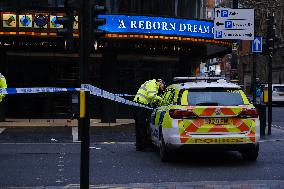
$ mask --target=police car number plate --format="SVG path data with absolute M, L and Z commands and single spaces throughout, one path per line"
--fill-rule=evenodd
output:
M 207 118 L 206 120 L 205 118 L 205 123 L 208 124 L 223 125 L 228 123 L 228 118 Z

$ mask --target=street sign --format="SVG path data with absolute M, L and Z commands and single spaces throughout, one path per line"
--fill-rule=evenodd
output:
M 215 8 L 214 30 L 214 39 L 234 39 L 249 40 L 253 40 L 254 38 L 254 10 L 252 9 L 240 9 L 220 8 Z
M 251 45 L 252 51 L 253 52 L 262 52 L 262 37 L 260 36 L 256 36 L 252 42 L 252 47 Z

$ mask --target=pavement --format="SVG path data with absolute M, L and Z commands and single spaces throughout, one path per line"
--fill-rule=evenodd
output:
M 137 183 L 121 184 L 99 185 L 90 185 L 89 188 L 94 189 L 134 189 L 132 188 L 139 189 L 185 189 L 183 188 L 190 189 L 284 189 L 284 180 L 251 180 L 247 181 L 231 181 L 233 182 L 225 181 L 211 181 L 189 182 L 174 182 L 152 183 Z M 65 186 L 51 186 L 29 187 L 9 187 L 5 189 L 76 189 L 80 188 L 80 184 L 70 184 Z
M 64 126 L 77 127 L 78 125 L 78 120 L 66 119 L 8 119 L 10 118 L 6 119 L 4 120 L 6 121 L 0 122 L 0 127 L 4 128 L 9 127 L 27 127 L 25 126 L 34 127 L 60 127 Z M 90 125 L 91 127 L 96 126 L 100 127 L 111 126 L 119 126 L 121 125 L 134 123 L 134 119 L 116 119 L 116 123 L 104 123 L 99 119 L 91 119 L 90 121 Z

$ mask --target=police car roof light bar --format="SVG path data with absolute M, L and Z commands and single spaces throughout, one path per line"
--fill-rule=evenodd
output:
M 175 82 L 183 82 L 196 81 L 194 82 L 201 81 L 217 81 L 221 79 L 225 79 L 222 77 L 174 77 L 173 80 Z

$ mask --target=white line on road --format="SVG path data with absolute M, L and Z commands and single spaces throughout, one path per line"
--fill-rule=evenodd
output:
M 37 143 L 29 143 L 31 142 L 23 143 L 9 143 L 11 142 L 3 143 L 5 142 L 1 143 L 0 144 L 1 145 L 80 145 L 80 141 L 76 143 L 72 142 L 73 143 L 69 142 L 65 142 L 51 143 L 39 143 L 41 142 Z M 102 144 L 105 145 L 118 145 L 116 144 L 123 145 L 132 145 L 136 143 L 134 142 L 94 142 L 90 144 L 100 145 Z
M 90 147 L 88 148 L 93 149 L 100 150 L 102 148 L 96 147 Z
M 72 127 L 72 130 L 73 142 L 77 142 L 78 140 L 78 127 Z
M 7 128 L 0 128 L 0 135 L 5 129 Z
M 278 125 L 272 125 L 272 127 L 281 128 L 283 129 L 284 128 Z

